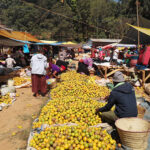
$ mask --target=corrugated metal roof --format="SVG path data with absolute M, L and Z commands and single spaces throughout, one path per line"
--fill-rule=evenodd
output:
M 26 41 L 36 42 L 40 42 L 43 43 L 41 41 L 35 38 L 35 37 L 28 33 L 24 32 L 14 31 L 0 30 L 0 35 L 8 38 L 19 40 Z

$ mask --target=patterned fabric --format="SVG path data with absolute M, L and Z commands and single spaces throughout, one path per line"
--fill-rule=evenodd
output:
M 46 81 L 46 77 L 43 75 L 32 74 L 32 92 L 35 93 L 41 92 L 41 94 L 46 94 L 47 86 Z

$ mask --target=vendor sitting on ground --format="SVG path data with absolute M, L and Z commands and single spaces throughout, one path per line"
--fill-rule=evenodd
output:
M 106 122 L 112 125 L 114 125 L 115 121 L 119 118 L 132 117 L 136 117 L 137 115 L 137 107 L 135 95 L 135 92 L 131 84 L 126 82 L 123 76 L 122 72 L 119 72 L 119 71 L 115 73 L 113 77 L 114 86 L 115 86 L 112 91 L 108 99 L 108 103 L 103 107 L 96 110 L 96 114 L 100 113 L 98 112 L 103 112 L 100 114 L 100 118 L 101 116 L 103 122 Z M 111 109 L 115 104 L 115 112 L 111 111 Z
M 90 75 L 90 73 L 88 69 L 88 65 L 84 63 L 83 59 L 80 59 L 79 63 L 78 61 L 78 66 L 77 73 L 79 73 L 83 74 Z

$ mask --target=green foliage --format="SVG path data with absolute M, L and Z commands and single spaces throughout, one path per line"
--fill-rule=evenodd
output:
M 15 30 L 26 31 L 31 33 L 37 36 L 38 38 L 43 39 L 59 40 L 61 41 L 74 40 L 79 42 L 87 40 L 89 38 L 120 38 L 126 33 L 127 29 L 126 22 L 131 23 L 135 22 L 136 16 L 136 3 L 135 5 L 136 0 L 120 0 L 118 3 L 113 0 L 64 0 L 64 4 L 59 0 L 26 0 L 27 3 L 25 3 L 20 0 L 1 0 L 0 5 L 0 21 L 7 26 Z M 140 3 L 139 12 L 141 15 L 149 19 L 150 19 L 150 0 L 139 0 Z

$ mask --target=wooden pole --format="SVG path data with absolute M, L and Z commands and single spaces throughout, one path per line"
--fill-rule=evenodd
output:
M 139 28 L 139 2 L 140 1 L 136 0 L 136 4 L 137 16 L 137 25 Z M 138 30 L 138 51 L 140 51 L 140 32 Z
M 96 21 L 97 19 L 97 23 L 96 36 L 98 40 L 98 0 L 96 2 L 97 6 L 96 10 L 97 8 L 96 12 L 97 11 Z

